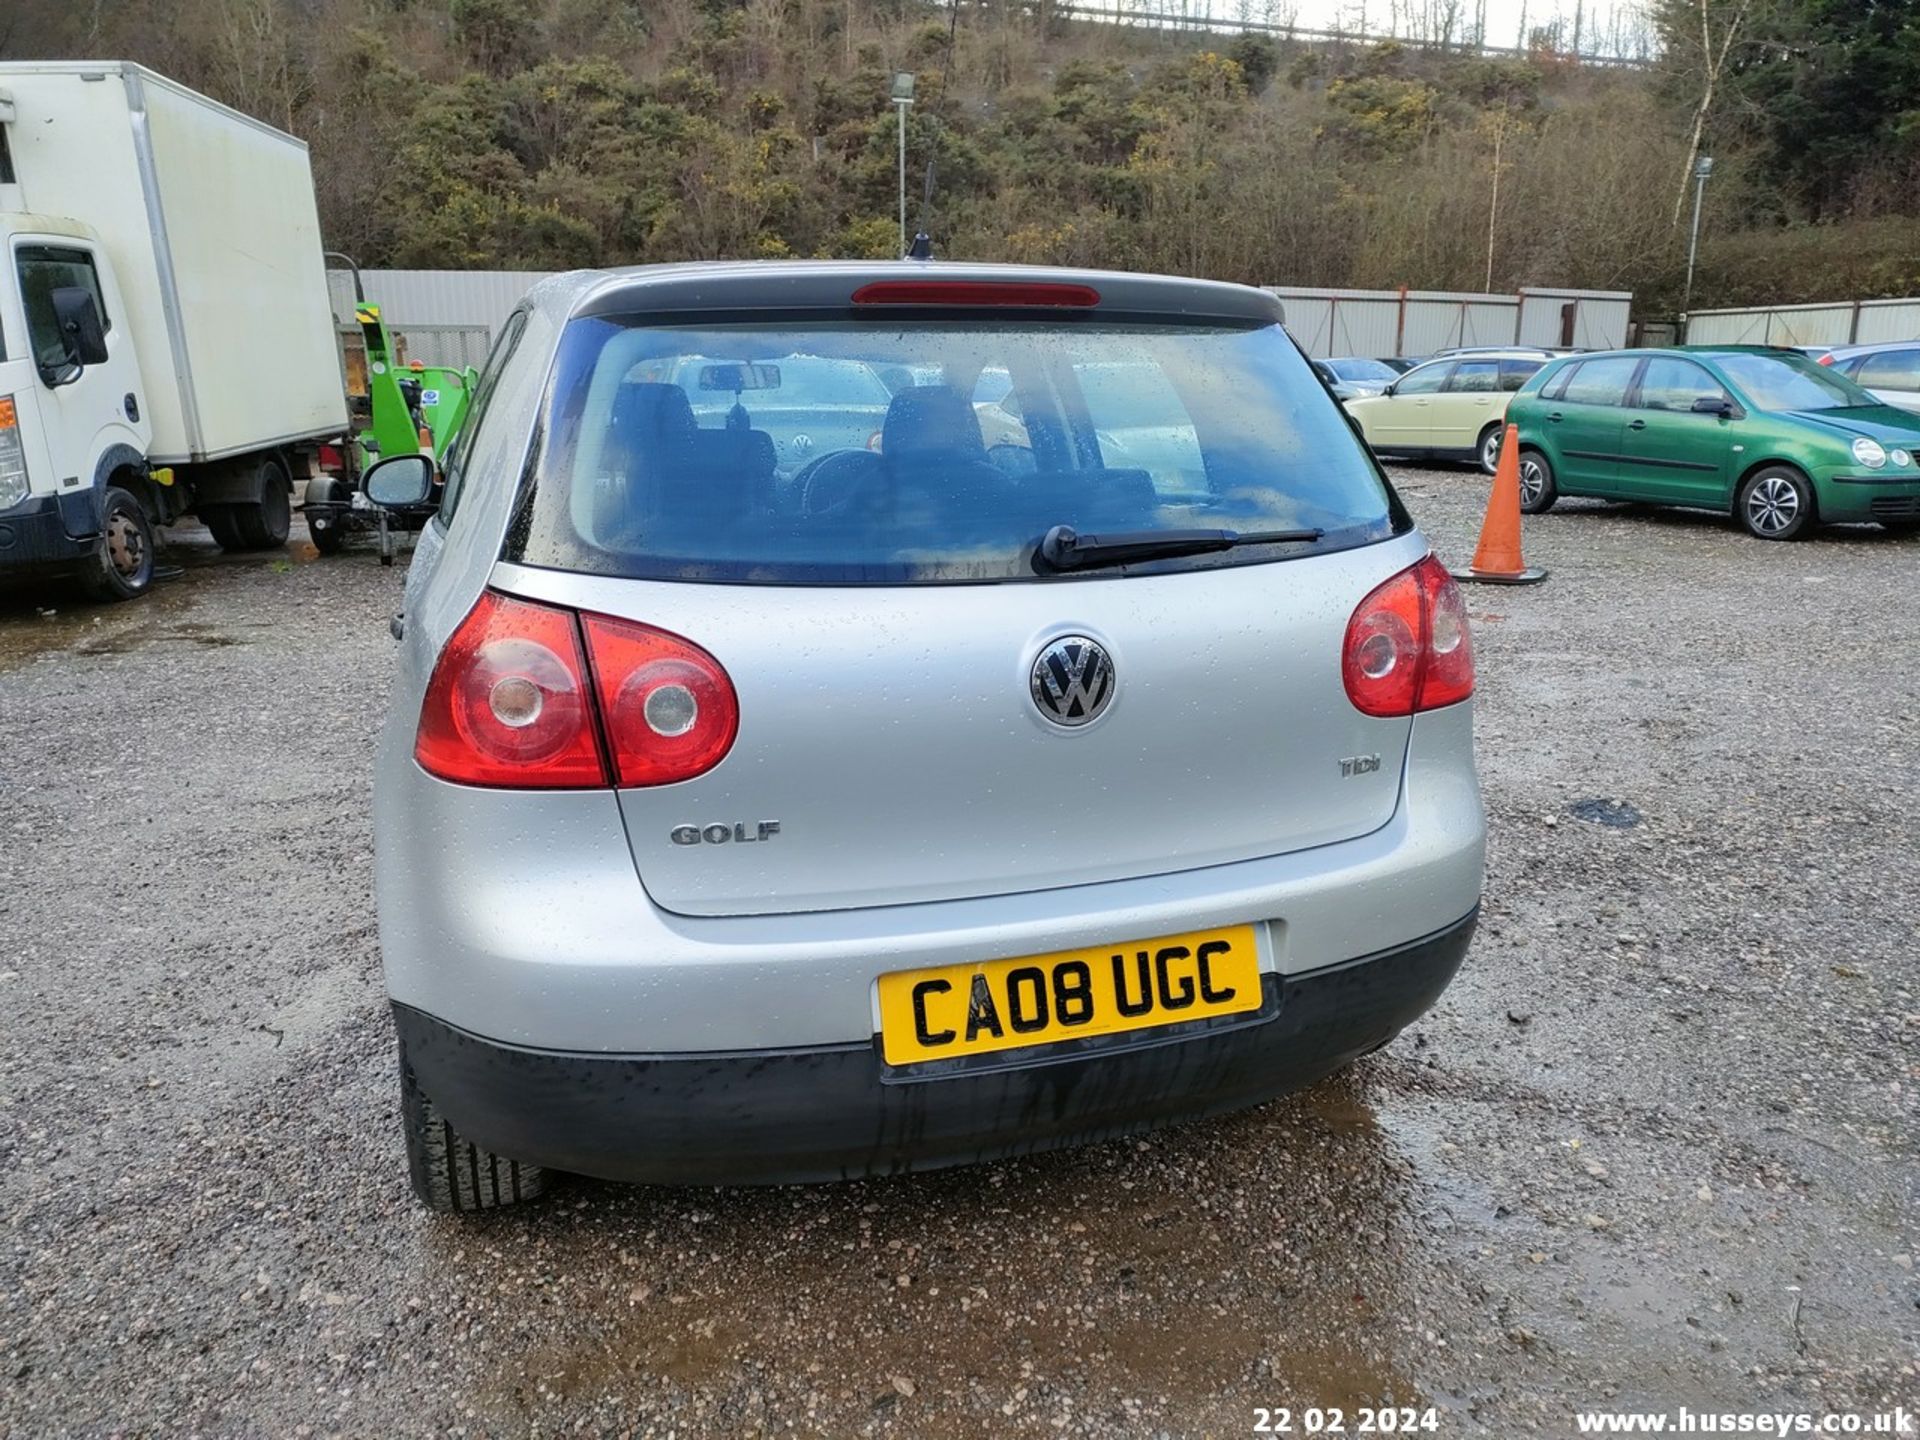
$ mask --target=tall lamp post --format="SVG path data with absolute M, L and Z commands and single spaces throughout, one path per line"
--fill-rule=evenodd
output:
M 1690 305 L 1700 227 L 1704 187 L 1714 168 L 1713 158 L 1704 155 L 1697 157 L 1693 170 L 1696 187 L 1681 314 L 1682 340 L 1686 339 L 1690 313 Z
M 907 137 L 907 113 L 913 102 L 916 76 L 909 72 L 899 72 L 894 75 L 891 90 L 891 101 L 896 108 L 898 119 L 899 254 L 905 255 L 907 251 L 906 149 Z

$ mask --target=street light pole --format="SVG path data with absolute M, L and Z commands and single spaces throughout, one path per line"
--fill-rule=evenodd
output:
M 1699 156 L 1696 161 L 1693 172 L 1696 183 L 1696 194 L 1691 228 L 1681 316 L 1681 338 L 1685 341 L 1689 320 L 1690 305 L 1700 227 L 1704 187 L 1713 170 L 1714 160 L 1708 156 Z
M 904 256 L 907 252 L 906 146 L 907 142 L 907 112 L 913 102 L 915 78 L 909 71 L 894 74 L 891 91 L 891 99 L 897 111 L 898 121 L 898 179 L 899 253 Z

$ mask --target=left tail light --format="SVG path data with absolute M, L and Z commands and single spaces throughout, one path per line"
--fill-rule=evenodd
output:
M 1407 716 L 1464 701 L 1474 692 L 1474 665 L 1464 600 L 1456 580 L 1433 555 L 1394 575 L 1367 595 L 1350 618 L 1342 649 L 1342 678 L 1352 704 L 1364 714 L 1381 717 Z
M 658 785 L 692 778 L 718 764 L 732 745 L 739 721 L 732 682 L 716 660 L 691 642 L 651 627 L 488 592 L 484 593 L 442 650 L 428 685 L 416 736 L 415 759 L 428 773 L 456 783 L 503 788 L 544 789 Z

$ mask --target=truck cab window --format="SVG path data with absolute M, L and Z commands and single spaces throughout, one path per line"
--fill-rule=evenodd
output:
M 90 251 L 35 245 L 18 246 L 16 258 L 30 346 L 40 365 L 57 365 L 66 355 L 66 342 L 59 329 L 52 303 L 52 291 L 65 287 L 83 287 L 92 294 L 106 330 L 113 328 Z

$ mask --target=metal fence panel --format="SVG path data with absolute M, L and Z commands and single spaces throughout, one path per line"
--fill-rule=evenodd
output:
M 1552 348 L 1568 345 L 1584 349 L 1616 349 L 1626 345 L 1632 298 L 1631 293 L 1548 289 L 1526 288 L 1522 289 L 1519 344 Z M 1572 311 L 1570 330 L 1564 312 L 1570 306 Z
M 1699 344 L 1840 345 L 1920 339 L 1920 297 L 1895 299 L 1696 311 L 1689 319 L 1688 341 Z
M 1859 343 L 1920 340 L 1920 297 L 1894 300 L 1861 302 L 1856 338 Z
M 389 326 L 400 324 L 412 326 L 455 327 L 485 326 L 490 333 L 504 321 L 528 289 L 550 272 L 520 271 L 456 271 L 371 269 L 360 272 L 368 301 L 378 304 Z M 327 274 L 336 318 L 350 322 L 355 295 L 351 271 L 330 270 Z
M 1905 305 L 1920 306 L 1920 301 L 1893 302 L 1829 303 L 1698 311 L 1688 317 L 1686 340 L 1691 344 L 1844 345 L 1858 333 L 1863 341 L 1869 337 L 1864 332 L 1869 305 L 1877 314 L 1883 309 Z M 1856 311 L 1861 324 L 1856 331 Z

